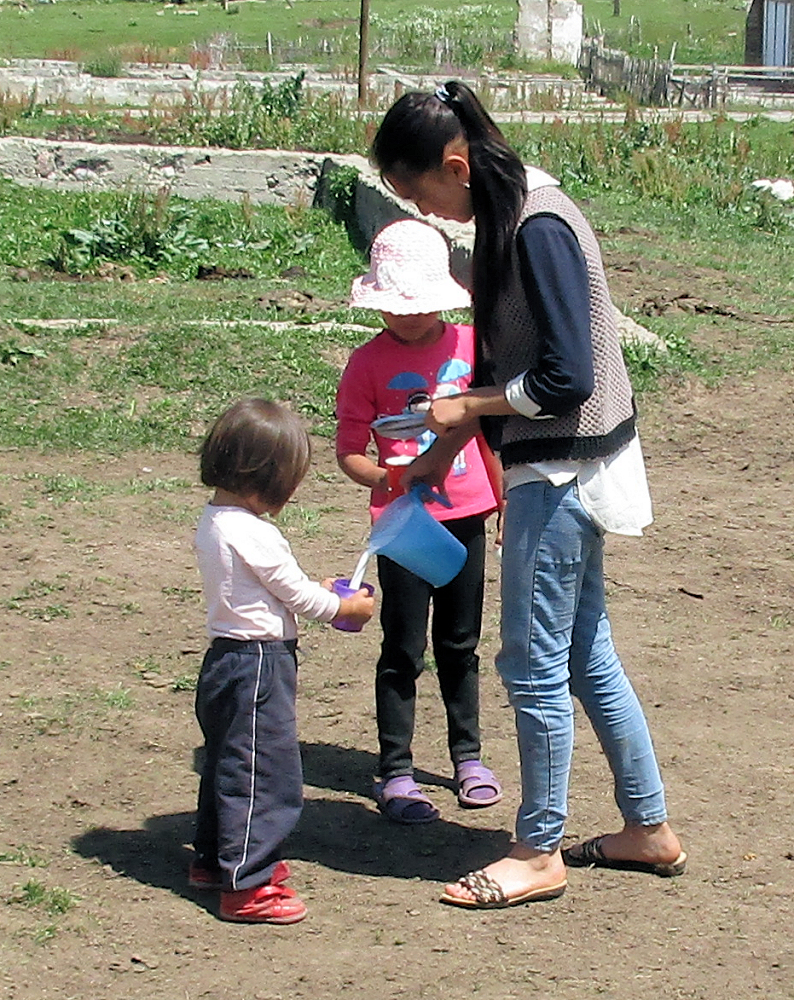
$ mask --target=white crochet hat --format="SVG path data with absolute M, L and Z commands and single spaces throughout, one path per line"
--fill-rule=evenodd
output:
M 372 244 L 370 258 L 370 271 L 353 282 L 350 302 L 351 306 L 374 309 L 397 315 L 425 314 L 466 307 L 471 304 L 470 293 L 451 276 L 449 268 L 449 250 L 445 239 L 438 230 L 418 220 L 402 219 L 388 225 L 379 232 Z

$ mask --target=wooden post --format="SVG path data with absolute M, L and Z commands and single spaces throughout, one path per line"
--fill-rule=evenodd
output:
M 360 12 L 359 50 L 358 73 L 358 102 L 360 108 L 366 104 L 367 84 L 368 29 L 369 25 L 369 0 L 361 0 Z

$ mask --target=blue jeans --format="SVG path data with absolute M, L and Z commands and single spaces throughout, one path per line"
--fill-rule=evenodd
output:
M 614 777 L 616 802 L 626 823 L 653 825 L 666 820 L 663 788 L 645 716 L 615 650 L 605 606 L 602 535 L 581 505 L 575 480 L 558 488 L 547 482 L 532 482 L 510 489 L 506 511 L 502 567 L 502 648 L 495 661 L 515 712 L 521 767 L 523 801 L 517 815 L 517 839 L 528 847 L 547 853 L 556 850 L 562 838 L 567 810 L 567 793 L 573 743 L 573 694 L 580 700 L 600 741 Z

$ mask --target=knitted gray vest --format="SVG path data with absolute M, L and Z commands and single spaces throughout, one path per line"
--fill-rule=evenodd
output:
M 582 405 L 559 417 L 535 420 L 516 415 L 505 418 L 501 425 L 501 438 L 492 444 L 500 450 L 504 466 L 555 459 L 588 459 L 609 456 L 630 440 L 635 432 L 635 413 L 631 387 L 622 356 L 613 308 L 595 235 L 577 206 L 555 186 L 543 186 L 529 192 L 518 226 L 532 215 L 552 214 L 561 218 L 574 232 L 585 259 L 589 280 L 591 311 L 591 331 L 595 385 L 593 393 Z M 485 365 L 494 384 L 503 384 L 536 365 L 539 347 L 537 326 L 521 278 L 517 247 L 514 241 L 507 266 L 507 271 L 490 326 L 490 345 L 483 345 Z

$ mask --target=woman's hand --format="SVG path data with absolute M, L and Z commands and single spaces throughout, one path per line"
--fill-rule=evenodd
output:
M 470 396 L 462 394 L 458 395 L 440 398 L 433 401 L 426 416 L 426 424 L 428 428 L 441 437 L 470 420 L 469 409 Z
M 514 414 L 516 412 L 505 399 L 505 386 L 489 386 L 467 391 L 458 395 L 443 397 L 433 400 L 426 416 L 426 425 L 441 439 L 459 428 L 463 428 L 470 424 L 470 438 L 479 428 L 477 424 L 481 416 L 494 416 Z
M 407 493 L 415 482 L 423 482 L 432 488 L 437 488 L 443 493 L 443 485 L 455 455 L 446 456 L 443 449 L 436 442 L 431 448 L 418 457 L 408 466 L 400 481 L 402 487 Z

